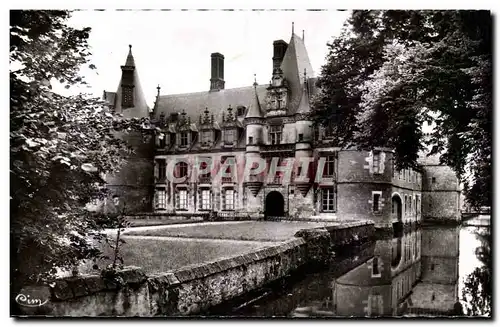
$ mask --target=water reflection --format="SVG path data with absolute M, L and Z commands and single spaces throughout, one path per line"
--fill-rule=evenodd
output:
M 272 295 L 233 313 L 237 315 L 254 316 L 279 316 L 298 317 L 321 316 L 342 316 L 347 317 L 388 316 L 459 315 L 491 315 L 491 236 L 489 227 L 474 228 L 470 227 L 426 227 L 391 238 L 380 240 L 360 252 L 339 260 L 327 270 L 319 273 L 312 273 L 292 285 L 271 291 Z

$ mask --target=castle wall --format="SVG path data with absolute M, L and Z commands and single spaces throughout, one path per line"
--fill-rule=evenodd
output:
M 126 205 L 126 209 L 128 213 L 144 212 L 148 212 L 152 210 L 153 189 L 154 182 L 153 177 L 153 172 L 154 166 L 153 162 L 154 148 L 154 142 L 153 138 L 144 138 L 140 132 L 126 133 L 115 134 L 135 150 L 125 156 L 125 162 L 118 172 L 106 176 L 107 186 L 113 194 L 120 196 L 120 201 Z
M 452 169 L 448 166 L 436 165 L 428 165 L 423 167 L 424 174 L 423 175 L 422 195 L 423 215 L 424 220 L 441 222 L 452 221 L 460 221 L 460 187 L 458 178 Z

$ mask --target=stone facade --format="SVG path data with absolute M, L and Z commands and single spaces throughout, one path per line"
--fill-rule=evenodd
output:
M 132 167 L 138 168 L 145 178 L 135 178 L 138 183 L 145 186 L 138 197 L 145 196 L 154 189 L 151 199 L 154 212 L 166 214 L 190 214 L 214 211 L 221 212 L 243 212 L 254 218 L 287 216 L 296 219 L 350 219 L 373 220 L 378 228 L 392 228 L 394 223 L 409 224 L 420 222 L 422 218 L 455 219 L 459 218 L 458 193 L 450 190 L 459 183 L 449 167 L 424 165 L 414 170 L 395 171 L 393 161 L 393 150 L 383 148 L 366 151 L 338 148 L 334 139 L 326 128 L 313 126 L 313 122 L 308 118 L 311 111 L 310 100 L 318 91 L 303 39 L 293 33 L 288 43 L 282 40 L 274 42 L 273 68 L 269 84 L 230 89 L 225 89 L 224 72 L 224 56 L 219 53 L 212 53 L 210 87 L 208 91 L 183 94 L 160 95 L 160 88 L 151 114 L 152 122 L 160 129 L 155 138 L 154 159 L 150 158 L 150 166 L 133 161 Z M 254 168 L 252 161 L 264 160 L 265 170 L 258 174 L 247 174 Z M 278 169 L 293 161 L 288 170 L 276 173 L 269 168 L 276 164 Z M 309 168 L 299 167 L 301 160 L 310 160 Z M 429 185 L 427 179 L 438 177 L 438 184 Z M 222 171 L 234 174 L 219 178 L 215 178 Z M 112 98 L 118 104 L 120 91 Z M 172 177 L 183 177 L 185 180 L 173 180 Z M 139 191 L 130 189 L 132 195 Z M 195 174 L 201 169 L 204 174 Z

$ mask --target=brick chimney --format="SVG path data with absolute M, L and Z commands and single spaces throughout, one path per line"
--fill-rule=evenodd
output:
M 225 85 L 224 76 L 224 56 L 219 53 L 211 53 L 211 72 L 210 87 L 210 91 L 218 91 L 224 89 Z
M 273 59 L 272 57 L 273 63 L 273 72 L 275 68 L 279 68 L 283 59 L 288 46 L 288 44 L 283 40 L 277 40 L 273 42 Z

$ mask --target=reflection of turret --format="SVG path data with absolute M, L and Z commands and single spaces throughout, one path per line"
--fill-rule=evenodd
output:
M 412 313 L 444 314 L 451 313 L 454 309 L 455 304 L 458 300 L 458 269 L 459 247 L 459 227 L 444 228 L 440 227 L 439 229 L 427 228 L 423 229 L 422 234 L 422 274 L 421 283 L 417 284 L 414 289 L 411 297 L 413 304 L 410 311 Z
M 336 280 L 336 292 L 337 314 L 341 316 L 368 316 L 395 315 L 400 313 L 400 307 L 404 303 L 414 284 L 420 277 L 420 231 L 414 231 L 397 238 L 377 241 L 373 258 L 362 265 L 345 274 Z

